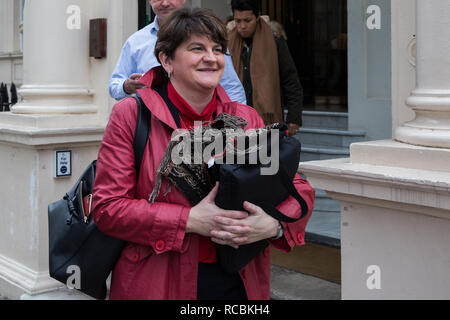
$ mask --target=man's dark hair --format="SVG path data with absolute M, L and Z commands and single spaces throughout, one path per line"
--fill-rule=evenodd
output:
M 175 11 L 170 15 L 160 27 L 158 34 L 158 39 L 155 48 L 155 56 L 159 62 L 159 53 L 162 52 L 173 59 L 177 48 L 185 42 L 189 40 L 192 35 L 206 36 L 214 42 L 220 44 L 224 55 L 227 51 L 227 40 L 228 42 L 226 27 L 224 23 L 208 9 L 197 8 L 193 9 L 188 8 L 184 8 Z
M 260 1 L 258 0 L 232 0 L 231 3 L 231 7 L 233 12 L 233 14 L 235 10 L 242 11 L 247 11 L 251 10 L 257 18 L 260 14 Z

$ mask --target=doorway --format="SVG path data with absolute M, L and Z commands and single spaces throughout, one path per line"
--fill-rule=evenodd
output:
M 282 24 L 287 34 L 287 42 L 298 71 L 304 92 L 304 110 L 343 112 L 348 112 L 348 68 L 347 61 L 348 57 L 347 42 L 347 0 L 260 0 L 262 14 L 269 16 L 271 20 L 275 20 Z M 139 30 L 155 19 L 148 0 L 138 0 L 139 8 Z M 225 11 L 220 14 L 226 15 Z
M 348 70 L 347 59 L 348 55 L 347 44 L 347 0 L 261 0 L 262 15 L 266 15 L 282 24 L 286 32 L 288 45 L 297 68 L 304 91 L 304 110 L 347 112 L 348 108 Z
M 143 28 L 153 21 L 155 16 L 152 10 L 148 0 L 138 0 L 138 28 L 139 30 Z

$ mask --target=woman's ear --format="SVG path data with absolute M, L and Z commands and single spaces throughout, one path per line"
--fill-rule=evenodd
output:
M 170 74 L 174 71 L 173 70 L 171 63 L 171 59 L 165 54 L 166 53 L 160 52 L 158 56 L 158 57 L 160 61 L 162 66 L 167 73 Z

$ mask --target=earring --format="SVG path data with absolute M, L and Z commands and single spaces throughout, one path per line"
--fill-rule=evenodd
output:
M 170 79 L 172 75 L 172 72 L 170 71 L 168 71 L 168 78 Z

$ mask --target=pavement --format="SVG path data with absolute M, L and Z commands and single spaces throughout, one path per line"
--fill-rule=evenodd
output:
M 338 284 L 290 270 L 280 267 L 272 265 L 271 268 L 271 300 L 341 300 L 341 286 Z
M 341 300 L 341 286 L 338 284 L 290 270 L 280 267 L 271 265 L 271 300 Z M 92 300 L 92 298 L 74 290 L 70 290 L 66 288 L 62 288 L 59 290 L 48 293 L 35 296 L 25 294 L 21 296 L 21 300 Z M 6 300 L 8 299 L 0 294 L 0 300 Z

